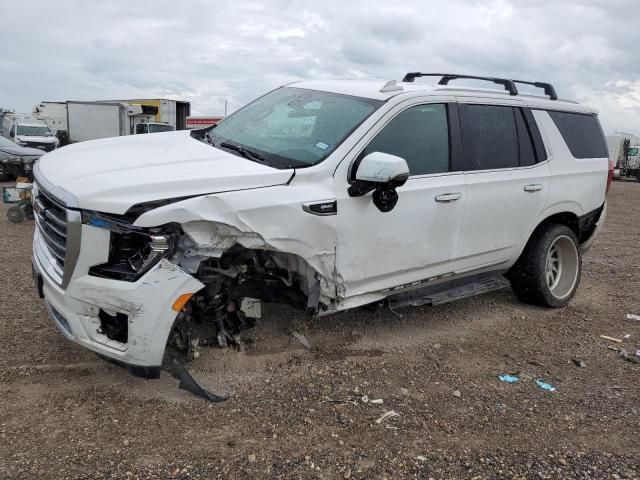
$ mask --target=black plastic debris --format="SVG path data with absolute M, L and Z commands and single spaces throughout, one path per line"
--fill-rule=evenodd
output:
M 215 402 L 218 403 L 227 400 L 227 398 L 211 393 L 200 386 L 186 369 L 185 367 L 174 359 L 167 367 L 167 369 L 172 376 L 180 381 L 178 388 L 182 389 L 211 402 Z

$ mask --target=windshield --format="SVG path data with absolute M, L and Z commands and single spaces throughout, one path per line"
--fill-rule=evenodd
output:
M 215 146 L 277 168 L 305 167 L 319 163 L 334 151 L 349 134 L 381 105 L 382 101 L 331 93 L 288 87 L 284 87 L 267 94 L 225 119 L 215 127 L 208 130 L 205 139 Z
M 0 136 L 0 147 L 16 147 L 17 145 L 15 143 L 8 139 Z
M 164 124 L 149 124 L 149 129 L 150 133 L 174 131 L 175 129 L 173 126 Z
M 47 126 L 18 125 L 17 128 L 16 135 L 29 136 L 51 136 L 52 133 Z
M 637 156 L 638 154 L 638 148 L 636 147 L 630 147 L 628 151 L 628 155 L 631 156 Z

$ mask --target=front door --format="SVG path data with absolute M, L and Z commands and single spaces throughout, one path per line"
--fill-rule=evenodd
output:
M 356 147 L 352 159 L 346 159 L 336 171 L 338 234 L 336 257 L 336 270 L 341 279 L 340 297 L 353 300 L 357 296 L 393 288 L 452 273 L 457 250 L 466 199 L 464 173 L 451 171 L 451 158 L 459 153 L 458 136 L 456 104 L 440 103 L 421 103 L 414 101 L 397 106 L 378 122 Z M 361 197 L 350 198 L 347 193 L 348 180 L 353 177 L 357 159 L 376 151 L 403 157 L 409 165 L 410 177 L 404 185 L 397 189 L 399 200 L 393 211 L 384 213 L 378 210 L 372 201 L 371 193 Z M 453 128 L 449 128 L 451 115 L 456 115 Z

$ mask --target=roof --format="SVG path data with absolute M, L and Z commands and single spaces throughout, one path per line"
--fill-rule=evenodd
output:
M 420 95 L 437 96 L 480 97 L 503 103 L 507 102 L 537 108 L 554 110 L 573 111 L 583 113 L 597 113 L 593 109 L 568 100 L 552 100 L 543 95 L 533 95 L 525 94 L 511 95 L 506 91 L 496 88 L 477 88 L 465 86 L 445 85 L 440 85 L 436 83 L 391 81 L 382 79 L 342 79 L 338 80 L 316 80 L 295 82 L 287 86 L 381 100 L 385 101 L 396 96 L 413 96 Z

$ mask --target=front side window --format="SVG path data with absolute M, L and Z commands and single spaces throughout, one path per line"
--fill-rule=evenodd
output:
M 319 163 L 327 157 L 369 116 L 384 102 L 378 100 L 290 87 L 283 87 L 262 97 L 225 119 L 218 125 L 206 131 L 204 139 L 216 147 L 277 168 L 307 167 Z M 196 138 L 201 133 L 193 132 Z
M 411 175 L 420 175 L 447 172 L 449 168 L 449 134 L 446 104 L 428 104 L 411 107 L 401 112 L 388 123 L 373 139 L 366 147 L 361 157 L 373 152 L 380 152 L 394 155 L 404 158 L 408 164 Z

